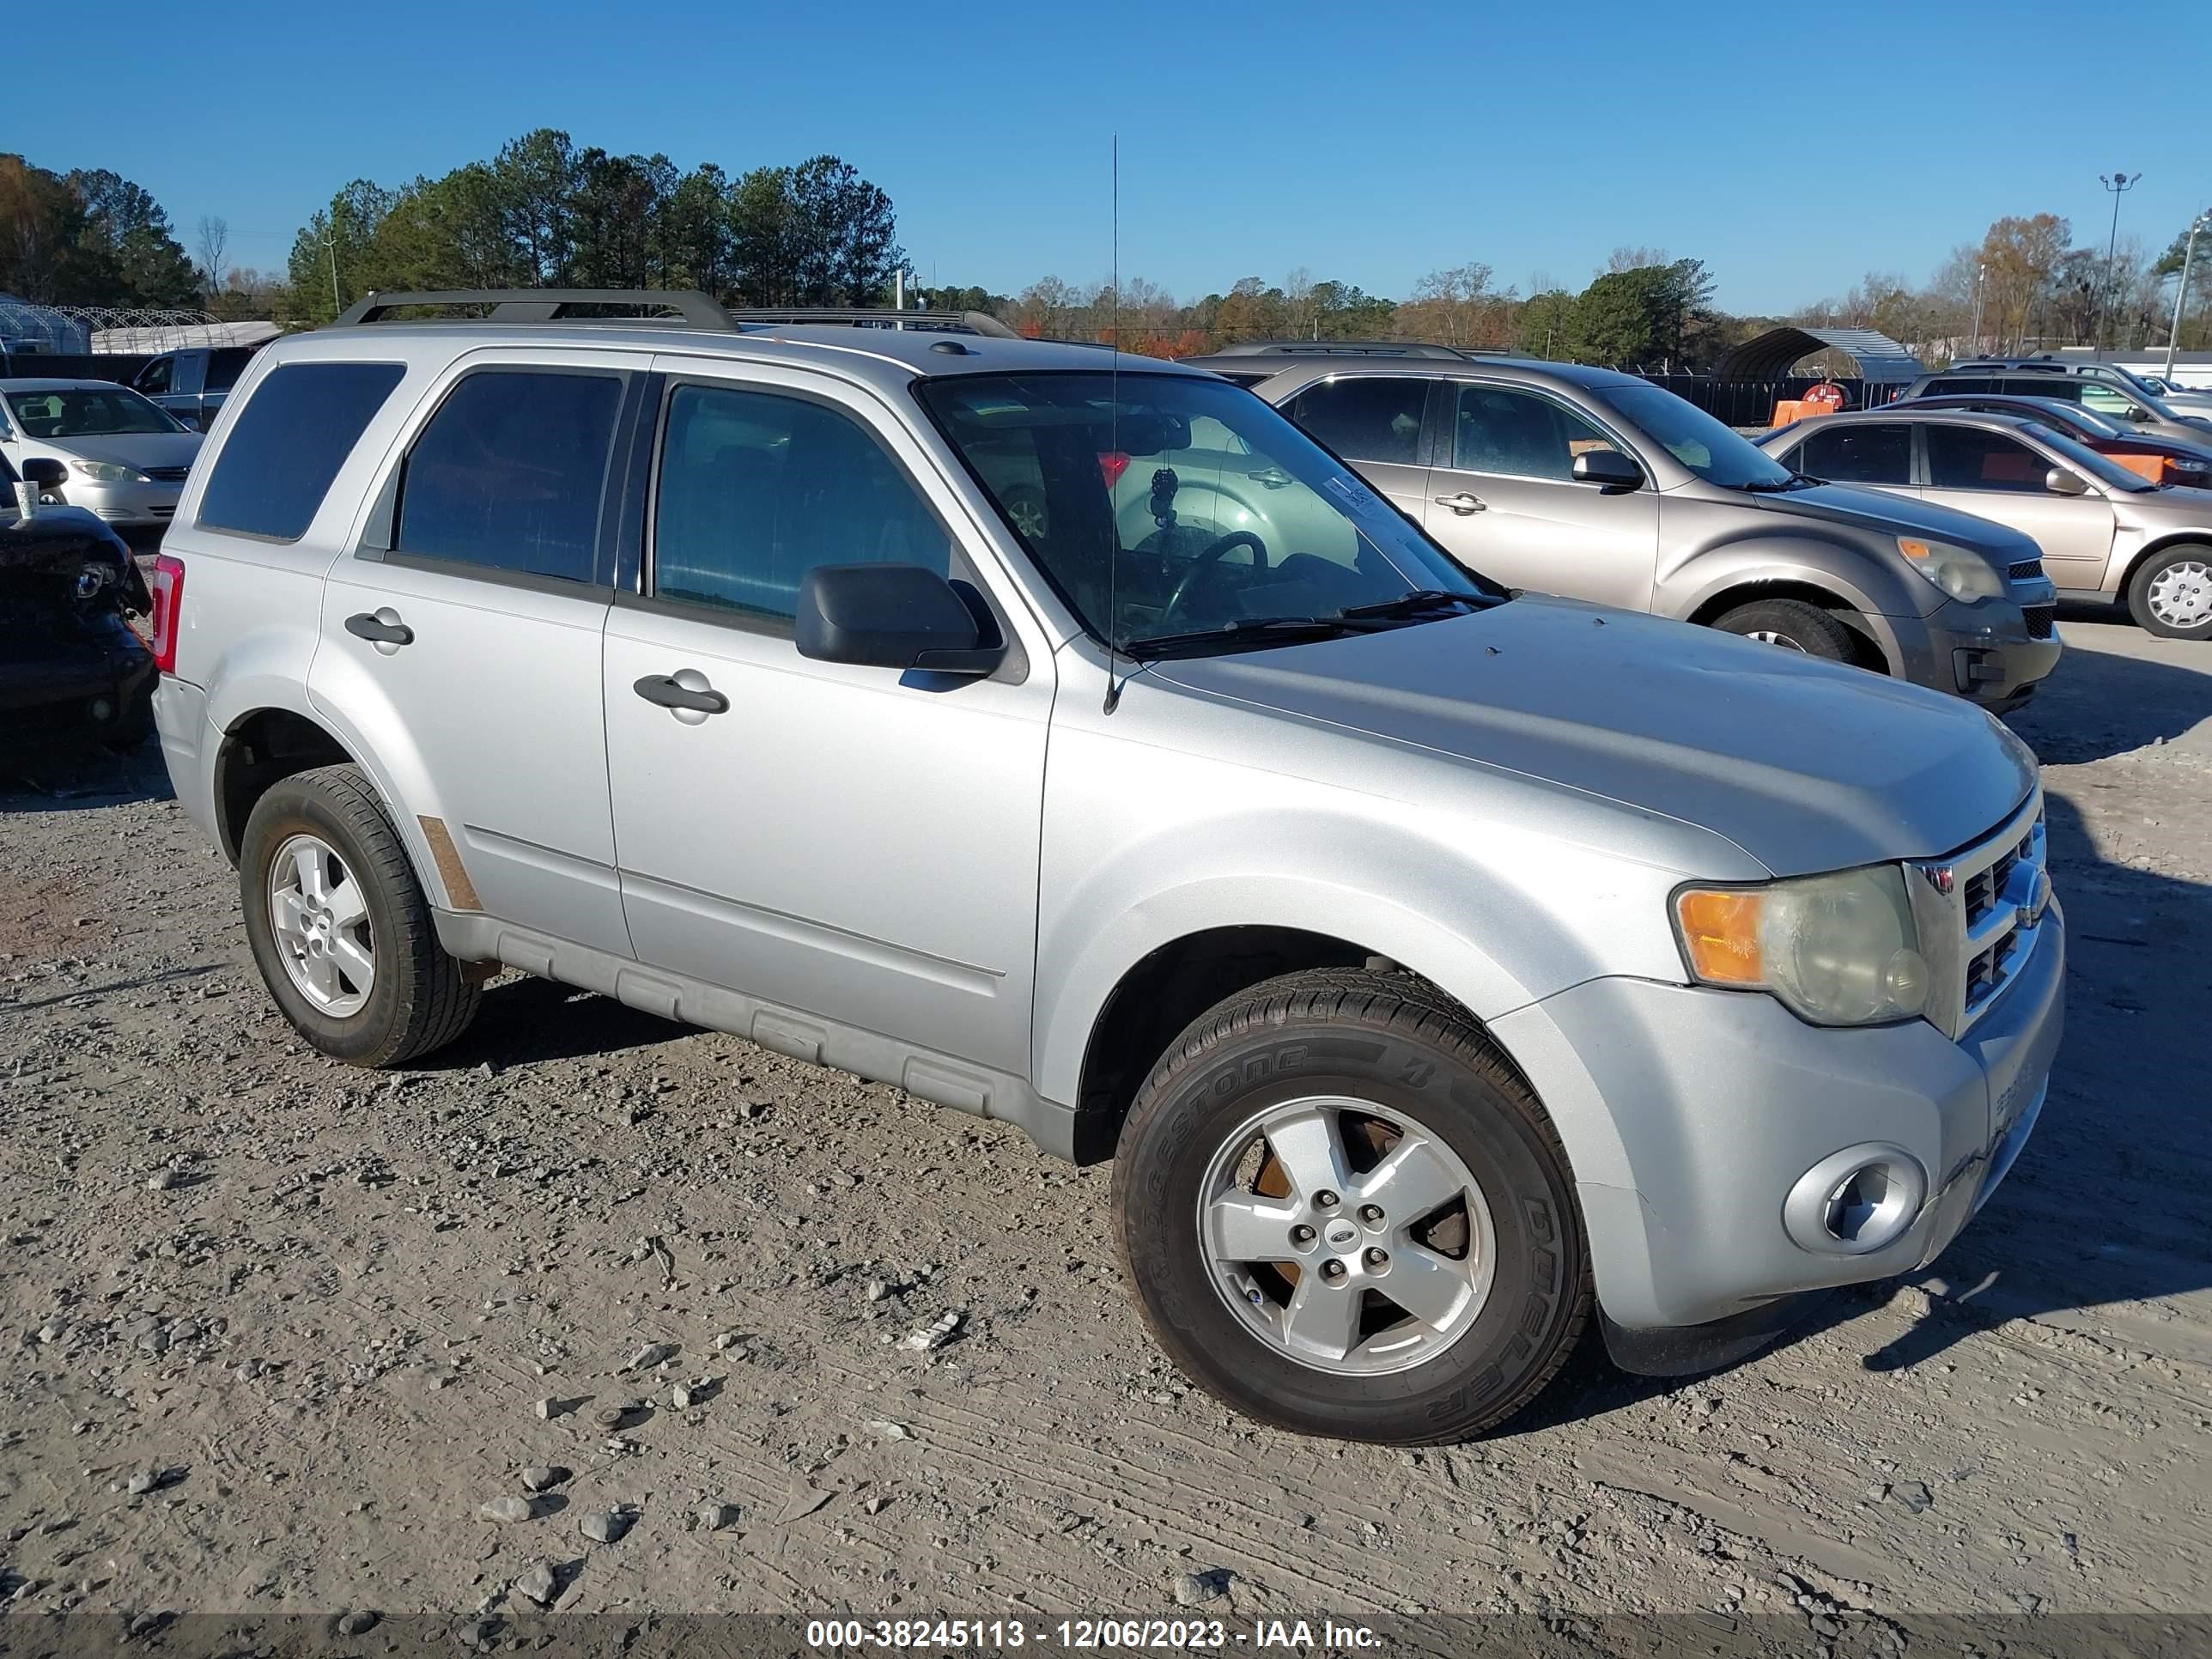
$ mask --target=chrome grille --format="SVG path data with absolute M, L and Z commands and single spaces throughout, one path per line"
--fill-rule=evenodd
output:
M 2024 805 L 1990 835 L 1947 857 L 1908 864 L 1910 896 L 1931 977 L 1929 1018 L 1949 1036 L 1960 1036 L 1991 1006 L 2033 954 L 2049 896 L 2043 801 L 2039 787 Z
M 169 467 L 150 467 L 143 470 L 150 480 L 165 483 L 182 483 L 188 477 L 189 466 L 173 466 Z
M 2006 574 L 2008 580 L 2015 581 L 2039 578 L 2044 574 L 2043 565 L 2039 558 L 2011 563 L 2008 568 Z

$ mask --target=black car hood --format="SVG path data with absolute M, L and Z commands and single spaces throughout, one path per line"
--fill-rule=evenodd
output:
M 31 579 L 43 584 L 60 580 L 73 584 L 88 564 L 104 566 L 109 571 L 110 586 L 126 609 L 143 612 L 150 609 L 150 599 L 131 550 L 103 521 L 82 508 L 46 505 L 32 518 L 0 520 L 0 583 Z

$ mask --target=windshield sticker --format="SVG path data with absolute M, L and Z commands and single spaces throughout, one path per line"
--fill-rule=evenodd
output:
M 1402 530 L 1404 522 L 1395 508 L 1364 483 L 1340 475 L 1333 475 L 1323 480 L 1323 485 L 1354 523 L 1374 537 L 1386 532 L 1395 534 Z

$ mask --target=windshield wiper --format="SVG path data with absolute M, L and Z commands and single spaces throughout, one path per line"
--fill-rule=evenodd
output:
M 1283 616 L 1239 619 L 1220 627 L 1126 641 L 1121 649 L 1131 657 L 1141 659 L 1165 653 L 1182 647 L 1216 643 L 1255 643 L 1287 638 L 1324 638 L 1362 630 L 1340 617 Z
M 1785 493 L 1825 482 L 1804 474 L 1793 472 L 1782 480 L 1749 480 L 1733 487 L 1747 493 Z
M 1339 614 L 1345 618 L 1370 618 L 1412 616 L 1449 604 L 1465 605 L 1471 609 L 1480 609 L 1498 602 L 1488 595 L 1440 590 L 1416 589 L 1389 600 L 1346 608 Z

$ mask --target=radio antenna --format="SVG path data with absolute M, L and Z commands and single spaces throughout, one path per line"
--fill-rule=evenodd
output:
M 1110 213 L 1111 246 L 1109 324 L 1109 454 L 1118 453 L 1118 369 L 1120 352 L 1118 319 L 1120 290 L 1118 270 L 1118 131 L 1111 136 Z M 1112 463 L 1102 458 L 1101 472 L 1106 482 L 1109 548 L 1109 584 L 1107 622 L 1107 684 L 1103 712 L 1110 715 L 1117 707 L 1121 689 L 1115 677 L 1120 621 L 1117 606 L 1119 539 L 1118 520 L 1112 497 L 1116 477 L 1109 472 Z

